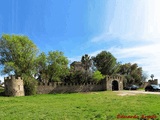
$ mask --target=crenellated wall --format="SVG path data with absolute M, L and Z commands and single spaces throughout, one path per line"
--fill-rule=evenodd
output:
M 121 76 L 107 76 L 105 80 L 104 80 L 99 83 L 85 83 L 81 84 L 77 83 L 70 83 L 56 82 L 44 83 L 40 82 L 37 87 L 37 94 L 41 94 L 56 93 L 65 93 L 82 92 L 98 91 L 111 90 L 115 90 L 115 84 L 113 84 L 113 81 L 116 82 L 117 88 L 116 90 L 123 90 L 123 77 Z M 8 96 L 24 96 L 24 92 L 23 81 L 21 77 L 16 78 L 13 76 L 9 77 L 4 78 L 5 84 L 5 95 Z
M 104 83 L 95 84 L 97 83 L 87 83 L 83 84 L 73 83 L 67 83 L 57 82 L 53 82 L 51 83 L 46 84 L 42 83 L 39 83 L 38 87 L 37 85 L 37 93 L 40 94 L 55 93 L 64 93 L 83 92 L 96 91 L 100 91 L 105 90 L 103 84 Z
M 5 90 L 5 95 L 8 96 L 24 96 L 24 90 L 23 79 L 22 81 L 21 77 L 16 78 L 15 76 L 9 76 L 11 77 L 6 77 L 4 78 Z

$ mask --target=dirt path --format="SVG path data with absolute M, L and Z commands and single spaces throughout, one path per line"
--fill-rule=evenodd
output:
M 138 90 L 134 91 L 134 90 L 132 91 L 128 90 L 128 91 L 124 90 L 125 91 L 113 91 L 117 93 L 117 95 L 123 96 L 127 95 L 131 95 L 142 94 L 155 94 L 160 95 L 160 92 L 146 92 L 143 90 Z

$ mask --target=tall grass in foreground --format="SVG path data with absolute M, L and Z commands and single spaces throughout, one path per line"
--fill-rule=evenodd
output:
M 116 120 L 118 114 L 127 116 L 129 115 L 133 116 L 136 115 L 141 117 L 143 115 L 156 115 L 158 120 L 159 118 L 160 120 L 160 106 L 159 102 L 160 98 L 160 95 L 144 95 L 144 94 L 132 96 L 118 96 L 117 93 L 109 91 L 105 91 L 107 92 L 98 92 L 84 93 L 62 94 L 50 94 L 30 96 L 20 97 L 0 97 L 0 119 L 9 120 L 13 119 L 18 120 L 31 120 L 29 119 L 36 120 L 51 120 L 49 119 L 58 120 L 112 120 Z

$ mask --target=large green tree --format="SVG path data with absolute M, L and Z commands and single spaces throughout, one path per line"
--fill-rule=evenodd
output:
M 104 75 L 111 75 L 115 73 L 116 73 L 117 69 L 118 69 L 118 65 L 116 61 L 116 59 L 111 53 L 106 51 L 103 51 L 99 53 L 99 55 L 98 53 L 96 57 L 92 57 L 93 63 L 95 67 L 96 65 L 97 70 L 98 70 Z
M 126 84 L 130 85 L 131 84 L 141 84 L 143 80 L 142 79 L 143 76 L 142 69 L 141 67 L 137 67 L 139 66 L 135 63 L 133 64 L 129 63 L 128 63 L 121 65 L 119 71 L 120 74 L 124 75 L 126 82 L 125 80 Z
M 36 69 L 37 73 L 34 75 L 39 78 L 36 78 L 41 82 L 49 79 L 48 71 L 47 56 L 43 51 L 37 58 L 36 61 Z
M 1 72 L 2 74 L 6 74 L 10 75 L 12 74 L 17 76 L 21 76 L 24 74 L 30 75 L 34 74 L 35 70 L 35 61 L 38 50 L 35 44 L 26 36 L 17 35 L 13 35 L 3 34 L 1 38 L 0 39 L 0 65 L 4 66 Z
M 47 67 L 48 71 L 49 81 L 59 81 L 69 74 L 68 63 L 68 59 L 64 56 L 63 52 L 55 51 L 50 51 L 48 54 L 47 59 L 47 63 L 48 69 Z
M 36 72 L 36 66 L 35 61 L 38 50 L 36 46 L 27 36 L 17 35 L 13 35 L 3 34 L 1 38 L 0 39 L 0 65 L 3 66 L 1 72 L 1 74 L 5 74 L 19 76 L 23 77 L 24 82 L 25 94 L 28 95 L 35 94 L 36 92 L 36 90 L 35 85 L 36 87 L 36 82 L 33 76 Z
M 63 52 L 55 51 L 49 51 L 47 55 L 43 52 L 38 56 L 36 60 L 37 65 L 36 69 L 37 67 L 37 72 L 36 76 L 38 76 L 38 80 L 41 81 L 45 82 L 52 81 L 60 81 L 66 77 L 69 73 L 68 64 L 68 59 L 64 56 Z

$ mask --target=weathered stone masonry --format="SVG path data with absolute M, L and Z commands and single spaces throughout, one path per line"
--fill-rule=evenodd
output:
M 106 82 L 107 90 L 123 90 L 123 78 L 124 80 L 123 76 L 107 76 L 106 78 Z
M 15 76 L 9 76 L 11 77 L 6 77 L 4 78 L 5 90 L 5 95 L 8 96 L 24 96 L 24 90 L 23 79 L 22 81 L 21 77 L 15 78 Z
M 101 82 L 97 84 L 98 83 L 83 83 L 85 84 L 71 83 L 56 82 L 46 83 L 39 83 L 37 87 L 37 94 L 41 94 L 56 93 L 63 93 L 80 92 L 98 91 L 113 90 L 123 90 L 123 77 L 119 76 L 107 76 L 106 79 Z M 13 76 L 5 78 L 5 95 L 8 96 L 24 96 L 24 92 L 23 81 L 20 77 L 16 78 Z
M 55 93 L 63 93 L 78 92 L 82 92 L 97 91 L 114 90 L 123 90 L 123 77 L 119 76 L 114 76 L 112 77 L 110 76 L 105 78 L 107 79 L 103 81 L 102 82 L 97 84 L 95 83 L 86 83 L 82 84 L 74 83 L 69 83 L 55 82 L 49 83 L 43 84 L 45 83 L 39 83 L 39 85 L 37 87 L 37 92 L 38 94 Z
M 94 83 L 87 83 L 83 84 L 73 83 L 67 83 L 57 82 L 53 82 L 48 84 L 40 83 L 39 84 L 37 87 L 37 93 L 40 94 L 55 93 L 65 93 L 78 92 L 82 92 L 97 91 L 103 91 L 104 89 L 103 84 L 101 83 L 98 84 Z

